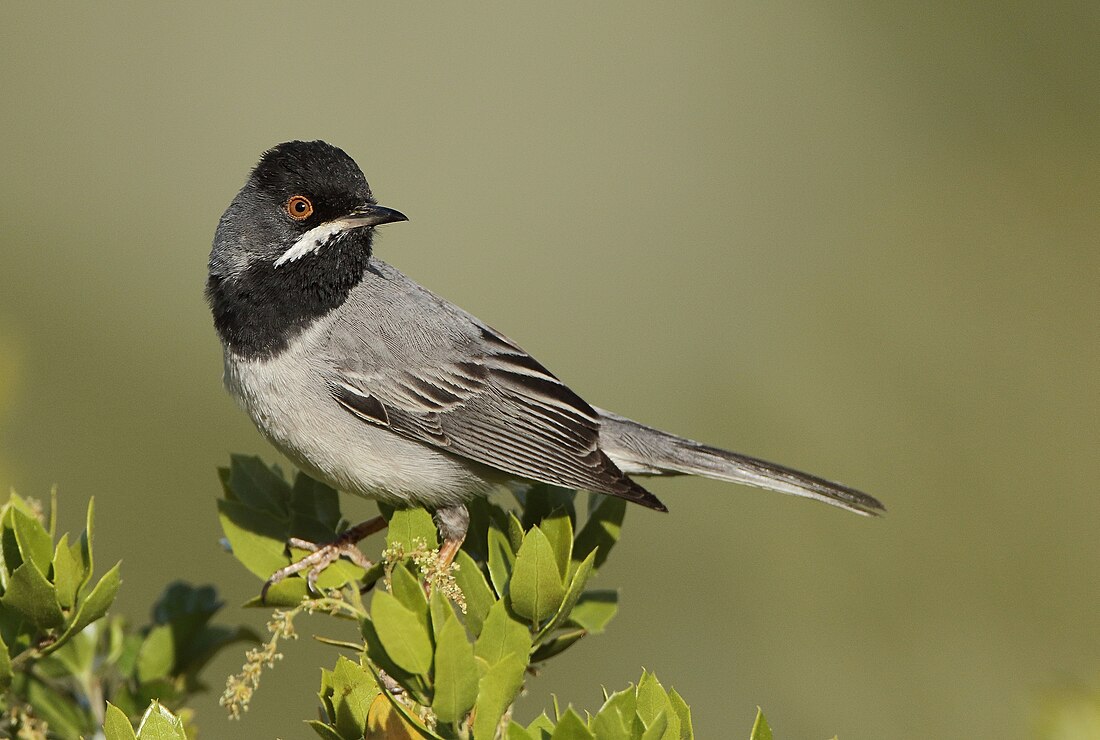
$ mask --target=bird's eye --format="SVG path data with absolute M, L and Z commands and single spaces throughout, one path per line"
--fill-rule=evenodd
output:
M 314 207 L 310 199 L 302 195 L 295 195 L 289 198 L 285 206 L 286 213 L 293 219 L 300 221 L 307 219 L 314 212 Z

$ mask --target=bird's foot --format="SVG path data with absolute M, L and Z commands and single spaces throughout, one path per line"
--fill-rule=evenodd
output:
M 382 517 L 377 517 L 347 529 L 330 543 L 321 545 L 296 538 L 288 538 L 287 547 L 307 550 L 310 554 L 276 571 L 265 583 L 261 590 L 261 602 L 265 602 L 268 589 L 288 577 L 305 571 L 308 591 L 315 594 L 319 593 L 316 584 L 319 575 L 330 565 L 342 557 L 365 569 L 369 569 L 374 564 L 357 548 L 357 543 L 366 537 L 385 528 L 388 522 Z

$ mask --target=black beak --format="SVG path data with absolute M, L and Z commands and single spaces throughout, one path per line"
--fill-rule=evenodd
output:
M 357 227 L 372 226 L 409 220 L 406 216 L 400 212 L 377 204 L 365 204 L 354 209 L 344 218 Z

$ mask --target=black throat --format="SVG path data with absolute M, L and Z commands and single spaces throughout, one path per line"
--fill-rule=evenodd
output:
M 291 341 L 318 319 L 343 304 L 352 289 L 361 282 L 370 257 L 370 230 L 362 230 L 369 233 L 347 234 L 316 252 L 276 268 L 269 260 L 254 263 L 241 273 L 231 276 L 209 275 L 206 291 L 216 328 L 228 351 L 244 359 L 269 359 L 285 351 Z

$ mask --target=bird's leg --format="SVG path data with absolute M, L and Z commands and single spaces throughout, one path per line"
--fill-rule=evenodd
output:
M 449 568 L 463 543 L 469 526 L 469 514 L 464 504 L 457 504 L 436 510 L 433 517 L 438 529 L 442 542 L 439 552 L 439 562 L 441 569 Z
M 317 592 L 316 581 L 322 571 L 342 556 L 364 569 L 368 569 L 373 565 L 357 547 L 357 543 L 368 536 L 384 529 L 388 525 L 384 517 L 378 516 L 346 530 L 330 543 L 323 545 L 319 545 L 296 538 L 288 538 L 287 546 L 310 551 L 309 555 L 275 572 L 265 583 L 261 591 L 261 602 L 266 601 L 266 595 L 271 586 L 292 575 L 305 571 L 308 590 L 313 593 Z

